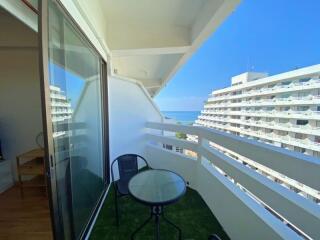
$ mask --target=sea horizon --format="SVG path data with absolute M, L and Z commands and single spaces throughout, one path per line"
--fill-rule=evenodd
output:
M 180 123 L 185 125 L 189 125 L 195 122 L 200 113 L 200 111 L 161 111 L 164 116 L 168 118 L 173 119 Z

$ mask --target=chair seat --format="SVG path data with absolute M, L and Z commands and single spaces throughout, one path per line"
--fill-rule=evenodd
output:
M 124 181 L 118 181 L 120 180 L 116 181 L 116 184 L 118 192 L 123 195 L 128 195 L 129 193 L 128 186 L 128 182 Z

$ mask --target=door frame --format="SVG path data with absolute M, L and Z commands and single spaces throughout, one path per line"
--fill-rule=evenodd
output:
M 45 157 L 46 179 L 48 187 L 48 195 L 53 235 L 54 239 L 64 239 L 64 230 L 59 211 L 57 185 L 56 180 L 55 163 L 53 158 L 54 148 L 53 136 L 52 122 L 50 100 L 49 78 L 49 71 L 48 20 L 48 0 L 41 0 L 38 4 L 38 32 L 39 54 L 40 89 L 41 93 L 41 99 L 42 115 L 44 139 Z M 98 210 L 103 203 L 104 196 L 110 183 L 110 176 L 109 168 L 110 164 L 109 143 L 109 116 L 108 85 L 107 62 L 103 57 L 78 24 L 59 0 L 51 0 L 56 4 L 63 14 L 79 32 L 100 58 L 101 74 L 100 84 L 101 88 L 101 110 L 102 130 L 103 162 L 104 188 L 91 214 L 87 223 L 80 236 L 80 239 L 84 239 L 93 223 L 95 217 L 98 213 Z

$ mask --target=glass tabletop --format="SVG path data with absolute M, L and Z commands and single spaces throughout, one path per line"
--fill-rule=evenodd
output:
M 146 204 L 153 205 L 165 205 L 170 204 L 176 201 L 183 196 L 186 190 L 186 186 L 185 182 L 183 178 L 177 174 L 171 171 L 165 170 L 154 169 L 150 170 L 147 170 L 139 173 L 130 179 L 128 187 L 130 194 L 136 199 Z

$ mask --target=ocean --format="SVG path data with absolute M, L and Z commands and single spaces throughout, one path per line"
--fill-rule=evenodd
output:
M 163 115 L 166 117 L 174 119 L 182 124 L 187 125 L 189 125 L 193 123 L 197 118 L 199 114 L 200 116 L 200 111 L 162 111 Z

